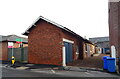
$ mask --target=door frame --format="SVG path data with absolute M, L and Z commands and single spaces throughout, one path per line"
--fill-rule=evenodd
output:
M 63 62 L 63 66 L 66 66 L 66 51 L 65 53 L 66 49 L 65 51 L 65 46 L 63 46 L 62 51 Z M 74 41 L 63 38 L 63 42 L 66 42 L 74 44 Z

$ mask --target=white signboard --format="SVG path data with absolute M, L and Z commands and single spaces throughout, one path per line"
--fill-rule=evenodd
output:
M 13 42 L 8 42 L 8 46 L 13 46 Z
M 8 48 L 13 48 L 13 42 L 8 42 Z

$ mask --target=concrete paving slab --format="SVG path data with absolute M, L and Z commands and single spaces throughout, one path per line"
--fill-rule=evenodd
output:
M 92 56 L 99 56 L 101 54 L 95 54 Z
M 15 69 L 24 70 L 30 68 L 28 67 L 20 66 L 22 67 L 18 67 Z

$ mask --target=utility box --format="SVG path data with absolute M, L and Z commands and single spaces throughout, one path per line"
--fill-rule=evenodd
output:
M 107 68 L 109 72 L 116 72 L 115 59 L 115 58 L 108 57 L 107 60 Z
M 108 69 L 107 62 L 107 58 L 109 58 L 109 56 L 103 56 L 103 69 Z

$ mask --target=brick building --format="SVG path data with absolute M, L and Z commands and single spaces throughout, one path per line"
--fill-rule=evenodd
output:
M 100 49 L 102 50 L 97 52 L 104 53 L 110 53 L 110 46 L 109 41 L 109 37 L 95 37 L 93 38 L 89 38 L 89 42 L 90 41 L 95 44 L 97 45 L 98 49 Z
M 20 44 L 16 43 L 16 39 L 19 39 L 17 38 L 24 40 L 22 41 L 23 43 L 23 47 L 28 47 L 28 42 L 27 38 L 25 38 L 15 35 L 10 35 L 6 36 L 1 36 L 0 45 L 1 46 L 0 51 L 0 56 L 1 54 L 0 60 L 5 60 L 6 61 L 10 60 L 10 56 L 8 56 L 12 54 L 10 54 L 11 52 L 10 48 L 8 48 L 8 44 L 11 43 L 13 43 L 13 48 L 15 49 L 20 48 Z M 15 53 L 16 53 L 16 52 L 15 51 Z
M 109 0 L 109 28 L 110 42 L 110 46 L 114 45 L 115 47 L 117 52 L 116 52 L 118 57 L 119 55 L 120 57 L 120 42 L 119 44 L 120 40 L 120 0 Z
M 116 64 L 118 64 L 119 72 L 120 73 L 120 60 L 117 58 L 120 58 L 120 0 L 109 0 L 109 28 L 110 42 L 110 46 L 115 46 L 116 52 L 116 57 L 118 62 L 119 60 L 119 63 Z
M 43 64 L 60 65 L 64 65 L 64 66 L 68 63 L 81 58 L 82 60 L 84 54 L 83 47 L 84 43 L 88 43 L 92 44 L 87 40 L 84 40 L 82 37 L 65 27 L 47 19 L 41 16 L 22 34 L 28 36 L 28 62 L 30 63 L 39 64 Z
M 86 58 L 90 57 L 94 54 L 96 53 L 96 45 L 86 39 L 84 39 L 83 44 L 83 59 Z

